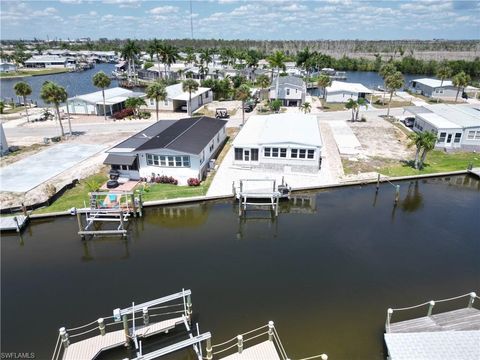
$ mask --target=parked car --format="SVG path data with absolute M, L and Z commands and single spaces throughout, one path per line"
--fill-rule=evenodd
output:
M 414 124 L 415 120 L 415 118 L 413 117 L 407 117 L 403 120 L 402 121 L 406 127 L 412 128 Z
M 248 113 L 249 112 L 253 111 L 254 107 L 256 106 L 256 102 L 254 100 L 250 100 L 246 102 L 245 101 L 244 110 L 244 111 Z
M 229 118 L 229 116 L 228 112 L 226 108 L 216 108 L 216 112 L 215 117 L 221 119 Z

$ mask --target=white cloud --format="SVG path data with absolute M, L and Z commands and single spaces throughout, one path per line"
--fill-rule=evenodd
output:
M 69 4 L 82 4 L 83 2 L 83 0 L 59 0 L 60 3 Z
M 165 6 L 156 7 L 154 8 L 149 10 L 148 13 L 155 15 L 162 15 L 167 14 L 174 13 L 178 12 L 179 8 L 174 6 L 167 5 Z
M 119 7 L 124 8 L 137 8 L 141 6 L 141 0 L 103 0 L 103 3 L 106 4 L 110 4 L 119 5 Z

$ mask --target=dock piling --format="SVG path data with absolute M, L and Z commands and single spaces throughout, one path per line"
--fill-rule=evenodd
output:
M 243 350 L 243 337 L 242 335 L 238 335 L 237 337 L 237 341 L 238 353 L 241 354 Z
M 13 219 L 15 223 L 16 228 L 16 232 L 18 233 L 20 232 L 20 228 L 18 220 L 19 219 L 15 216 L 14 215 Z
M 273 341 L 274 331 L 274 323 L 273 321 L 269 321 L 268 324 L 268 337 L 269 341 Z
M 143 312 L 143 317 L 144 325 L 148 325 L 149 323 L 149 316 L 148 309 L 146 306 L 144 309 L 143 307 L 142 314 Z
M 191 295 L 187 295 L 187 300 L 186 298 L 187 306 L 187 314 L 189 323 L 191 322 L 192 314 L 192 306 Z
M 427 314 L 427 316 L 431 316 L 432 314 L 433 308 L 435 305 L 435 300 L 434 302 L 433 300 L 429 302 L 429 308 Z
M 123 326 L 125 337 L 125 343 L 128 344 L 129 342 L 130 337 L 129 330 L 128 320 L 127 315 L 123 315 L 122 318 Z
M 99 329 L 101 335 L 104 336 L 106 332 L 105 330 L 105 326 L 104 319 L 102 318 L 100 318 L 97 320 Z
M 70 345 L 70 343 L 69 339 L 68 334 L 65 327 L 63 327 L 59 329 L 59 332 L 62 343 L 65 349 Z
M 380 180 L 380 174 L 377 174 L 377 179 L 376 188 L 376 192 L 380 191 L 379 190 Z
M 468 304 L 468 308 L 472 308 L 476 295 L 476 293 L 475 292 L 471 292 L 470 294 L 470 298 Z
M 396 185 L 395 188 L 395 204 L 397 204 L 399 200 L 400 194 L 400 185 Z
M 208 360 L 212 360 L 213 358 L 212 346 L 211 342 L 211 338 L 208 338 L 206 341 L 206 353 L 207 351 L 206 358 Z

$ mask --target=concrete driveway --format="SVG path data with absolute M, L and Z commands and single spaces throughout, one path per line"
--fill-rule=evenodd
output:
M 1 169 L 0 178 L 0 191 L 5 192 L 26 192 L 40 185 L 46 181 L 54 177 L 104 149 L 105 145 L 75 144 L 61 144 L 53 146 L 45 150 L 7 166 Z

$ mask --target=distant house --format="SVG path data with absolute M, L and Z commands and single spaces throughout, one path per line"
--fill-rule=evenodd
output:
M 0 73 L 5 73 L 14 72 L 17 70 L 17 66 L 15 64 L 7 62 L 0 61 Z
M 277 91 L 277 79 L 274 79 L 270 87 L 269 92 L 269 99 L 281 99 L 283 106 L 299 106 L 305 102 L 306 90 L 306 84 L 302 78 L 294 76 L 281 76 L 278 78 L 278 94 Z
M 25 67 L 30 68 L 59 68 L 74 67 L 74 60 L 69 60 L 69 58 L 61 56 L 53 56 L 55 55 L 47 56 L 42 55 L 38 56 L 33 56 L 29 59 L 24 62 Z
M 337 81 L 332 81 L 332 85 L 326 88 L 326 101 L 333 103 L 342 103 L 347 102 L 350 98 L 356 101 L 360 98 L 366 98 L 367 94 L 371 94 L 372 91 L 359 83 L 352 83 Z
M 165 78 L 172 80 L 178 80 L 183 78 L 185 73 L 186 67 L 183 63 L 175 63 L 170 66 L 165 67 L 165 65 L 156 63 L 153 66 L 147 69 L 142 69 L 138 71 L 138 75 L 139 79 L 146 80 L 151 80 L 166 79 Z
M 448 150 L 461 148 L 465 150 L 480 151 L 480 109 L 475 108 L 467 105 L 456 105 L 436 104 L 434 105 L 414 106 L 405 108 L 405 110 L 415 115 L 415 121 L 412 129 L 417 132 L 428 131 L 434 132 L 437 136 L 437 140 L 436 147 Z
M 453 86 L 452 81 L 448 80 L 443 80 L 443 85 L 441 80 L 429 78 L 422 78 L 409 81 L 409 88 L 412 92 L 432 98 L 455 98 L 457 93 L 457 87 Z
M 226 139 L 226 125 L 227 121 L 208 117 L 196 117 L 177 120 L 162 120 L 150 126 L 107 151 L 108 155 L 104 163 L 119 171 L 122 177 L 127 177 L 131 179 L 135 179 L 159 176 L 171 176 L 178 180 L 180 185 L 186 185 L 189 178 L 203 179 L 207 172 L 210 160 L 216 155 Z
M 234 165 L 269 169 L 284 172 L 314 173 L 319 171 L 321 164 L 323 144 L 316 115 L 290 114 L 259 115 L 250 117 L 233 142 L 234 154 Z
M 187 110 L 189 98 L 189 93 L 183 91 L 181 83 L 166 87 L 167 95 L 167 100 L 159 102 L 159 109 L 166 111 L 186 112 Z M 196 110 L 200 107 L 213 101 L 213 91 L 209 88 L 203 87 L 199 87 L 197 91 L 191 93 L 191 100 L 192 112 Z M 155 109 L 155 100 L 149 99 L 147 103 L 149 109 Z
M 110 115 L 125 108 L 125 101 L 130 97 L 145 97 L 145 93 L 134 92 L 130 90 L 119 87 L 114 87 L 116 88 L 105 89 L 105 109 L 103 109 L 103 100 L 102 91 L 99 91 L 87 94 L 76 96 L 68 99 L 67 102 L 68 109 L 71 114 L 102 115 Z

